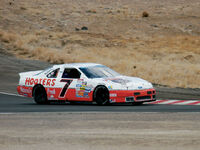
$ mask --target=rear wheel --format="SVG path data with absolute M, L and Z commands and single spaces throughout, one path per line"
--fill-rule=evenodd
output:
M 46 92 L 44 87 L 40 85 L 38 85 L 38 86 L 34 88 L 33 95 L 34 101 L 38 104 L 47 104 L 48 103 L 47 96 Z
M 97 86 L 95 90 L 94 91 L 93 96 L 93 100 L 96 101 L 97 104 L 100 105 L 108 105 L 109 103 L 109 93 L 108 89 L 104 86 Z

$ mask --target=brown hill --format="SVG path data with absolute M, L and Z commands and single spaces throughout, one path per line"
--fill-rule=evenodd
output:
M 0 46 L 4 47 L 8 53 L 13 54 L 19 58 L 43 60 L 52 63 L 87 62 L 95 62 L 107 65 L 123 74 L 141 77 L 154 83 L 176 87 L 188 87 L 195 88 L 199 87 L 200 75 L 200 0 L 182 0 L 178 1 L 170 0 L 143 0 L 145 1 L 136 0 L 45 0 L 28 1 L 24 0 L 1 0 L 0 11 Z

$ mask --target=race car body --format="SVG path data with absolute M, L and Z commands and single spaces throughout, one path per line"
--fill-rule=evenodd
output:
M 86 101 L 90 102 L 95 101 L 97 104 L 102 105 L 110 103 L 123 103 L 127 102 L 135 104 L 140 104 L 144 102 L 152 101 L 156 101 L 156 93 L 151 83 L 140 78 L 124 76 L 103 65 L 99 64 L 89 63 L 74 63 L 70 64 L 55 65 L 51 67 L 44 70 L 35 71 L 20 73 L 20 77 L 19 84 L 17 88 L 18 94 L 29 97 L 33 97 L 36 103 L 41 104 L 47 103 L 52 100 L 61 100 L 73 102 L 78 101 Z

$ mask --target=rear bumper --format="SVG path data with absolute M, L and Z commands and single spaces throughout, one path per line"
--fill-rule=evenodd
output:
M 110 91 L 110 102 L 116 103 L 133 102 L 146 102 L 155 101 L 156 99 L 156 93 L 155 89 L 151 88 L 153 89 L 137 90 L 116 90 Z
M 28 87 L 19 85 L 17 87 L 17 91 L 19 95 L 22 95 L 26 97 L 32 97 L 32 87 Z

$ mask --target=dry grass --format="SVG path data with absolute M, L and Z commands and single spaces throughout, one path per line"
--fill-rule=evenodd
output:
M 76 1 L 70 1 L 70 3 L 60 0 L 59 3 L 51 0 L 45 1 L 38 0 L 36 3 L 21 0 L 18 2 L 13 2 L 12 7 L 3 1 L 1 10 L 7 9 L 11 11 L 6 13 L 3 10 L 1 16 L 4 20 L 6 15 L 14 20 L 9 20 L 12 24 L 5 23 L 7 20 L 0 22 L 0 42 L 7 48 L 10 53 L 14 54 L 18 57 L 25 59 L 36 59 L 56 63 L 87 62 L 94 62 L 104 64 L 112 68 L 125 75 L 138 76 L 157 84 L 166 85 L 172 87 L 198 88 L 200 79 L 200 39 L 198 27 L 195 17 L 191 18 L 187 16 L 190 14 L 196 15 L 199 10 L 196 6 L 186 1 L 181 5 L 188 6 L 183 17 L 183 6 L 175 6 L 176 2 L 167 1 L 165 6 L 160 6 L 157 0 L 153 0 L 151 4 L 144 2 L 120 1 L 121 6 L 114 2 L 109 2 L 101 3 L 88 0 L 88 6 L 80 2 L 78 6 Z M 84 26 L 88 27 L 88 31 L 75 31 L 75 28 L 80 28 Z M 148 13 L 143 12 L 143 17 L 148 17 L 145 19 L 141 18 L 141 14 L 142 10 L 148 10 Z M 147 16 L 151 13 L 151 17 Z M 191 25 L 187 24 L 191 21 Z M 190 28 L 188 31 L 188 25 Z
M 134 76 L 138 76 L 157 84 L 167 85 L 173 87 L 188 87 L 195 88 L 199 86 L 197 81 L 200 80 L 200 67 L 199 42 L 197 42 L 200 38 L 197 36 L 185 37 L 179 36 L 175 37 L 155 38 L 148 41 L 143 41 L 135 39 L 108 39 L 106 40 L 101 37 L 96 35 L 84 34 L 80 35 L 75 33 L 70 35 L 61 32 L 53 33 L 43 31 L 33 34 L 20 36 L 18 35 L 13 36 L 13 34 L 1 32 L 1 40 L 3 41 L 7 39 L 6 43 L 10 43 L 12 51 L 17 57 L 28 59 L 36 59 L 54 63 L 88 62 L 95 62 L 107 65 L 123 74 Z M 188 44 L 184 44 L 186 39 Z
M 16 34 L 5 32 L 0 30 L 0 40 L 5 43 L 11 43 L 15 42 L 16 38 Z

